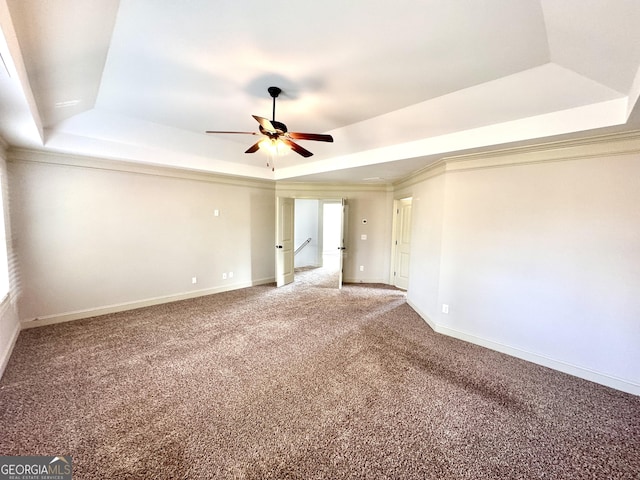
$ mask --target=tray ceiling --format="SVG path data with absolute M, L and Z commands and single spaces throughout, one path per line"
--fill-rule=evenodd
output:
M 429 1 L 305 2 L 274 0 L 267 5 L 256 0 L 163 2 L 148 0 L 0 0 L 0 53 L 6 66 L 0 74 L 0 133 L 10 145 L 260 178 L 347 181 L 394 181 L 442 157 L 494 147 L 640 128 L 636 106 L 640 85 L 640 2 L 595 0 Z M 256 140 L 252 136 L 203 134 L 205 130 L 258 130 L 252 114 L 271 117 L 271 101 L 266 88 L 273 85 L 283 88 L 275 116 L 292 130 L 333 134 L 336 143 L 303 142 L 315 155 L 307 160 L 292 153 L 277 158 L 275 173 L 267 168 L 263 152 L 247 155 L 242 152 Z

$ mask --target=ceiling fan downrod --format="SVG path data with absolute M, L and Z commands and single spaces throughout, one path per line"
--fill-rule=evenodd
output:
M 272 98 L 273 99 L 272 116 L 272 122 L 275 122 L 275 113 L 276 99 L 282 91 L 279 87 L 271 86 L 272 87 L 268 87 L 268 92 Z

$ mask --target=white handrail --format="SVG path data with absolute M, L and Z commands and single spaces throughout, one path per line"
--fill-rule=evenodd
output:
M 296 255 L 307 245 L 311 242 L 312 238 L 310 237 L 307 239 L 295 250 L 294 255 Z

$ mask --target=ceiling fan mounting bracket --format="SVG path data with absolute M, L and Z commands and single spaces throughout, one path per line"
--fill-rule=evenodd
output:
M 268 92 L 273 99 L 277 98 L 282 91 L 279 87 L 271 86 L 272 87 L 268 87 Z

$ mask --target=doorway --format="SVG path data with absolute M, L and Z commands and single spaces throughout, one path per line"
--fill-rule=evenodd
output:
M 299 284 L 303 284 L 317 287 L 340 288 L 342 263 L 343 201 L 339 199 L 292 199 L 294 203 L 293 225 L 294 267 L 294 281 Z
M 408 290 L 409 281 L 411 234 L 412 198 L 410 197 L 399 199 L 394 201 L 394 218 L 392 246 L 392 277 L 393 285 L 404 290 Z
M 341 203 L 333 202 L 322 202 L 322 267 L 333 274 L 337 275 L 340 267 L 342 219 L 342 207 Z

